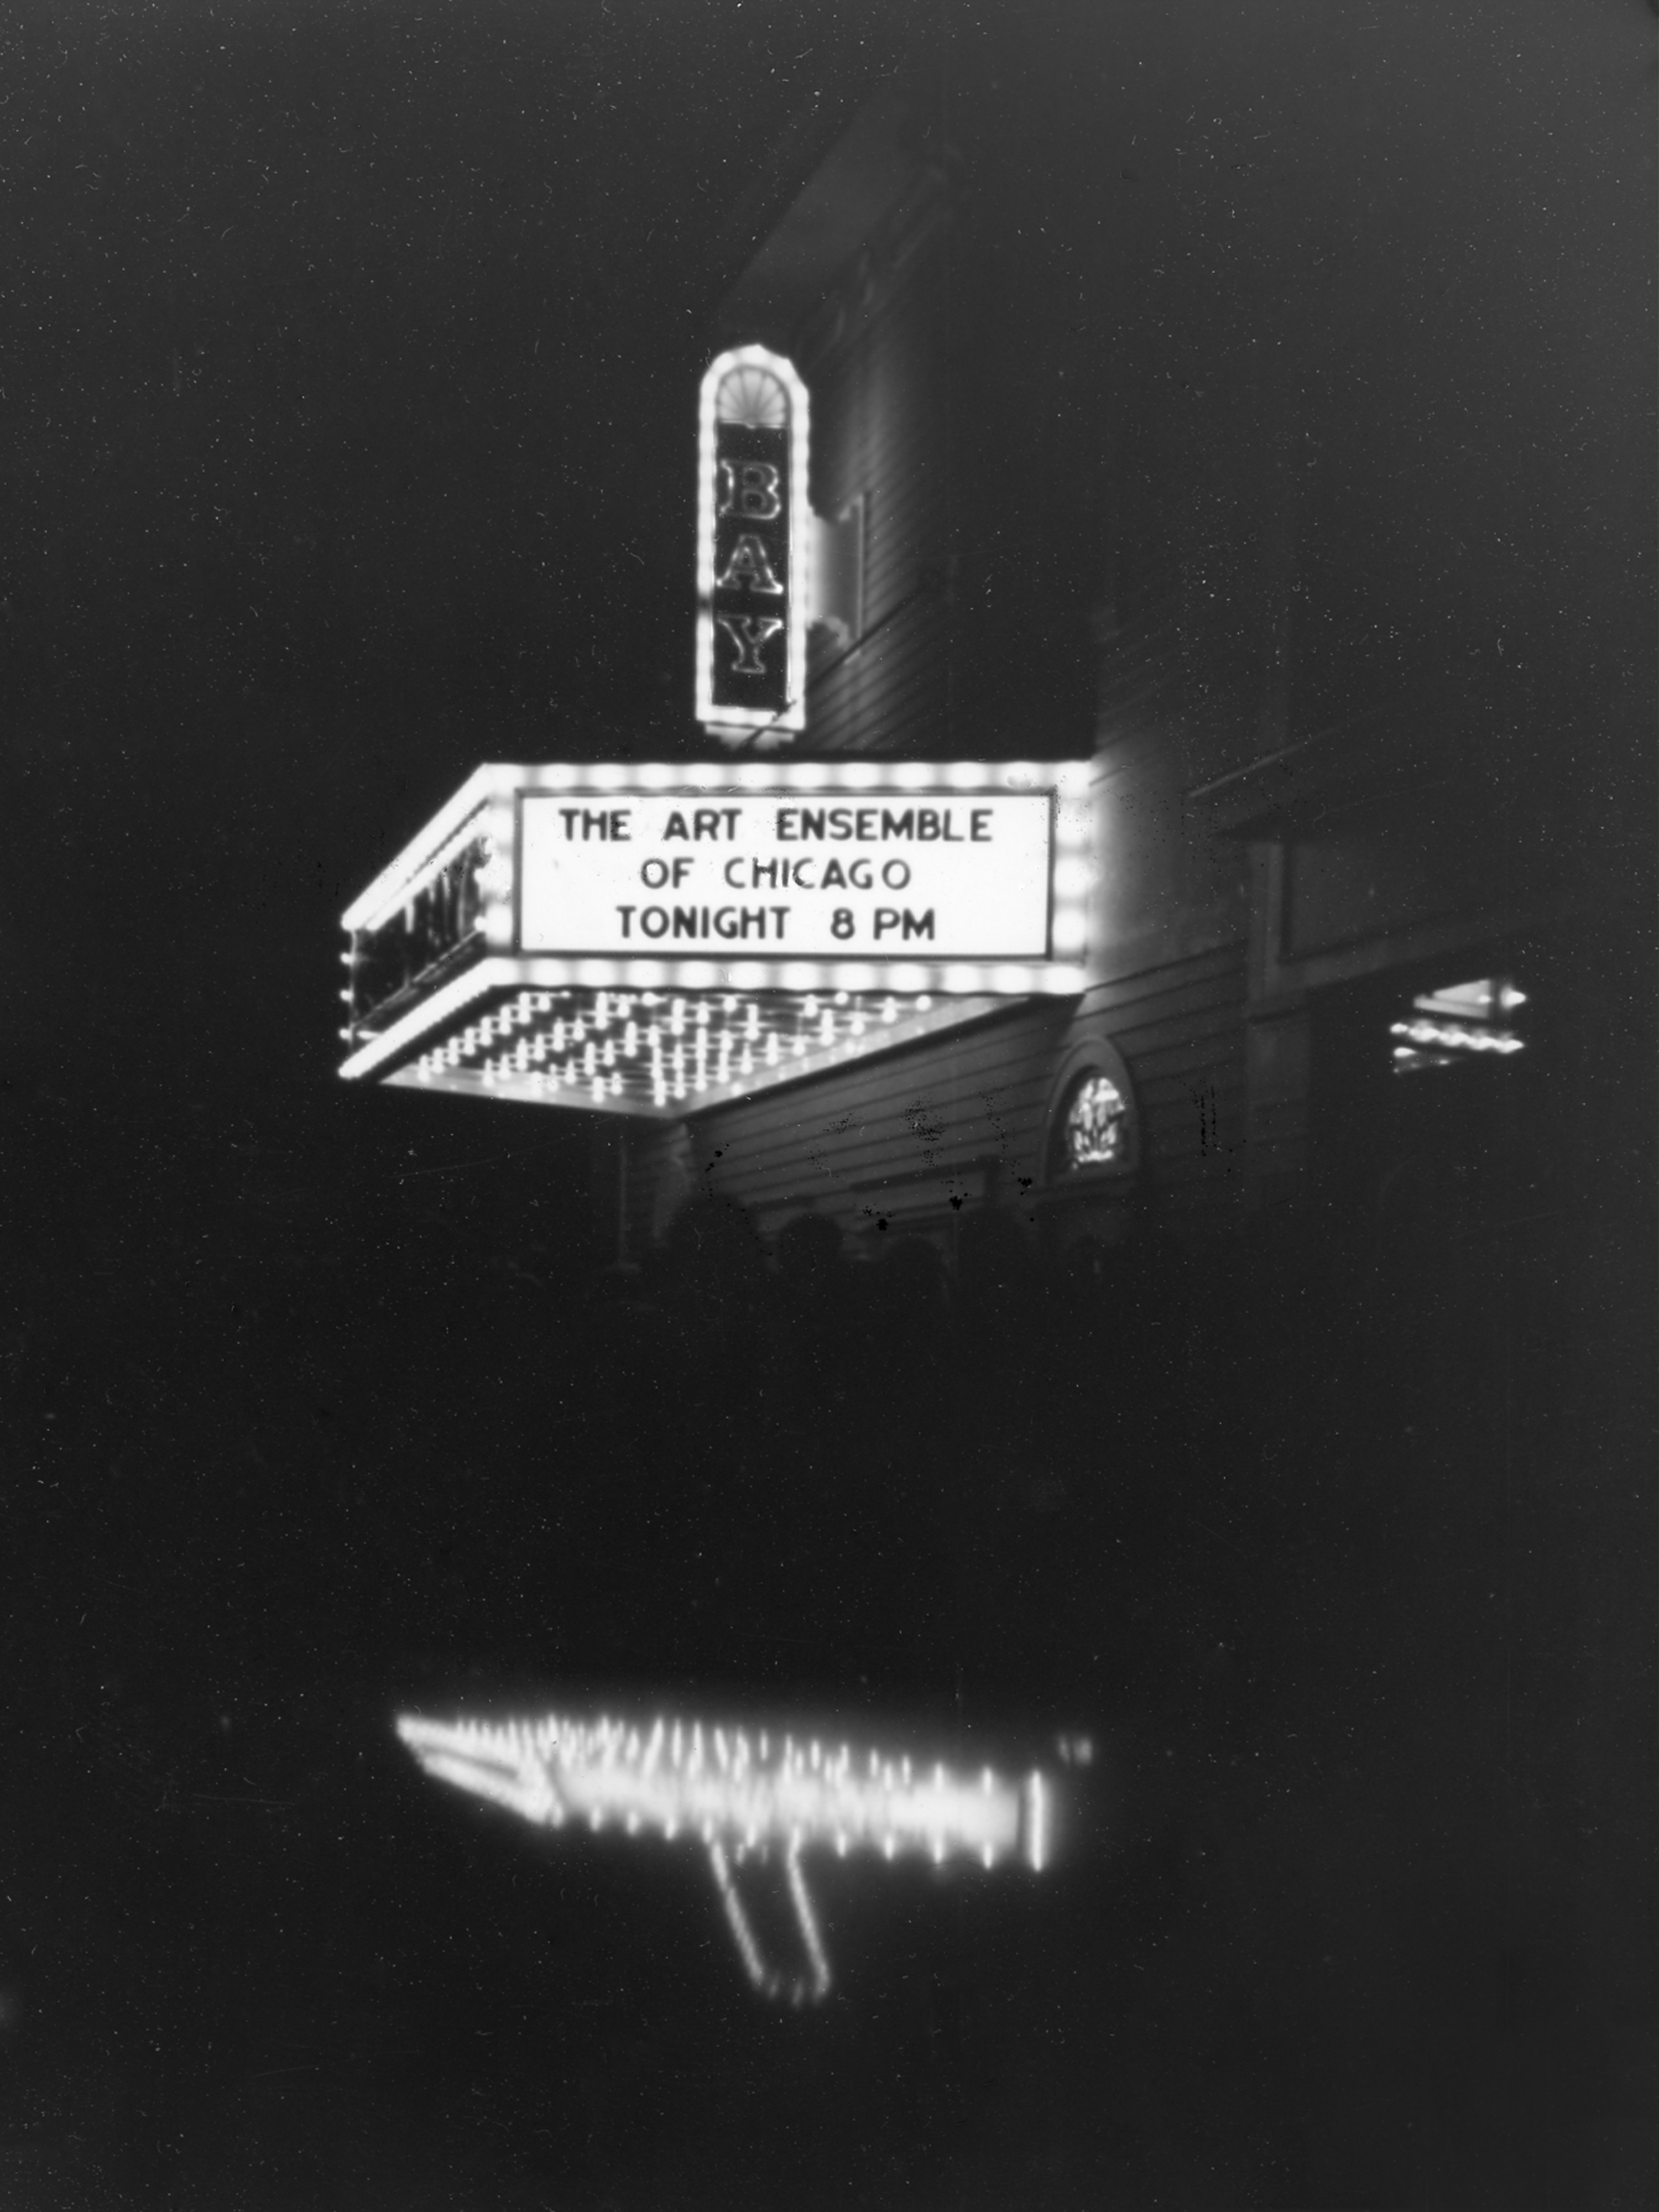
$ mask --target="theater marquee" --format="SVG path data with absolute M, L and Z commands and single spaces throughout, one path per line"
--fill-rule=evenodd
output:
M 1073 763 L 769 763 L 483 768 L 348 912 L 349 1076 L 655 1115 L 684 1113 L 973 1018 L 1010 997 L 1081 991 L 1089 859 L 1086 769 Z

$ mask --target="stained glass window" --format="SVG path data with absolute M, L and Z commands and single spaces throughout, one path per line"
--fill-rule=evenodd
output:
M 1118 1164 L 1124 1160 L 1128 1134 L 1128 1105 L 1116 1084 L 1104 1074 L 1093 1074 L 1085 1079 L 1074 1092 L 1063 1124 L 1064 1164 L 1070 1170 Z

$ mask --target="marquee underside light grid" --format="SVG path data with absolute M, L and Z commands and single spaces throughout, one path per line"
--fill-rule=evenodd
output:
M 689 994 L 518 988 L 470 1002 L 419 1043 L 411 1057 L 381 1079 L 393 1087 L 672 1119 L 848 1065 L 854 1060 L 997 1012 L 1006 1002 L 994 999 L 902 998 L 896 994 Z

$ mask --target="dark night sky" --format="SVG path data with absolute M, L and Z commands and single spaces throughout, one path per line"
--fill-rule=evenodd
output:
M 7 921 L 23 1004 L 11 1014 L 13 1050 L 33 1073 L 121 1062 L 154 1085 L 258 1078 L 317 1073 L 333 1042 L 319 1015 L 319 951 L 346 896 L 480 758 L 684 742 L 695 391 L 708 312 L 768 212 L 742 207 L 780 143 L 812 146 L 896 50 L 892 11 L 808 6 L 742 15 L 708 0 L 663 8 L 554 6 L 39 9 L 6 40 L 7 813 L 30 824 Z

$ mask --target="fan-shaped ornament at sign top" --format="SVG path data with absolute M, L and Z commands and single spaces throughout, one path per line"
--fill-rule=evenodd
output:
M 717 422 L 750 428 L 782 429 L 787 425 L 788 398 L 781 381 L 768 370 L 750 363 L 731 370 L 721 380 L 716 395 L 715 416 Z

